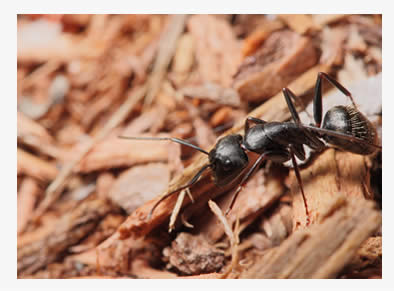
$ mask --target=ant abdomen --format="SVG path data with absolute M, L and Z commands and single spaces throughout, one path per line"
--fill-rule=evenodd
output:
M 359 138 L 371 144 L 377 144 L 377 133 L 375 128 L 367 118 L 360 112 L 352 106 L 344 106 L 340 105 L 332 108 L 325 114 L 322 126 L 322 128 L 338 132 Z M 366 155 L 374 153 L 377 149 L 376 147 L 366 144 L 354 142 L 333 136 L 323 135 L 322 137 L 325 141 L 338 148 L 357 154 Z

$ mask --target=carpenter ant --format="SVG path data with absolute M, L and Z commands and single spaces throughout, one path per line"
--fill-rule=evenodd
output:
M 140 140 L 168 140 L 188 146 L 208 155 L 209 163 L 203 166 L 187 184 L 163 196 L 151 209 L 148 218 L 150 218 L 156 207 L 166 198 L 193 185 L 207 168 L 211 168 L 216 186 L 224 186 L 240 176 L 249 163 L 247 152 L 256 152 L 259 156 L 255 162 L 242 178 L 238 187 L 234 193 L 226 214 L 231 210 L 238 195 L 256 168 L 265 160 L 270 160 L 276 163 L 282 163 L 292 160 L 297 180 L 303 197 L 307 218 L 307 224 L 309 224 L 309 213 L 306 201 L 299 169 L 295 157 L 301 160 L 305 160 L 304 144 L 315 151 L 320 151 L 327 146 L 323 141 L 327 142 L 331 146 L 350 152 L 363 155 L 371 154 L 381 148 L 377 143 L 378 139 L 376 130 L 371 123 L 363 114 L 359 112 L 350 92 L 334 79 L 325 73 L 319 72 L 316 82 L 313 103 L 313 112 L 315 125 L 306 125 L 302 124 L 293 102 L 296 96 L 290 89 L 286 88 L 282 90 L 290 112 L 294 122 L 269 122 L 253 117 L 247 117 L 244 128 L 244 138 L 239 134 L 227 135 L 220 139 L 209 153 L 199 147 L 188 142 L 177 138 L 135 137 L 129 137 L 119 136 L 122 138 Z M 352 101 L 353 106 L 336 106 L 330 109 L 325 115 L 322 124 L 322 84 L 323 78 L 337 88 Z M 249 126 L 253 123 L 253 127 Z

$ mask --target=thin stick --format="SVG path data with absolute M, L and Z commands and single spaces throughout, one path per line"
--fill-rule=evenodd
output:
M 217 204 L 211 200 L 209 200 L 208 203 L 211 210 L 217 217 L 222 224 L 223 224 L 224 230 L 230 241 L 232 250 L 232 258 L 231 263 L 229 267 L 221 277 L 222 278 L 226 278 L 230 273 L 236 266 L 238 262 L 238 255 L 239 235 L 238 237 L 239 231 L 239 218 L 236 219 L 235 231 L 233 232 L 228 221 L 223 213 Z
M 175 227 L 175 222 L 180 210 L 184 200 L 185 196 L 185 192 L 186 192 L 188 188 L 181 191 L 177 199 L 177 201 L 174 207 L 170 217 L 168 232 L 171 233 L 172 231 Z
M 171 15 L 170 18 L 167 29 L 161 39 L 159 43 L 158 54 L 155 60 L 153 67 L 152 72 L 147 82 L 148 84 L 148 88 L 146 96 L 144 102 L 144 108 L 149 107 L 159 90 L 169 64 L 175 52 L 176 47 L 179 36 L 180 37 L 184 30 L 187 15 L 178 14 L 180 15 Z

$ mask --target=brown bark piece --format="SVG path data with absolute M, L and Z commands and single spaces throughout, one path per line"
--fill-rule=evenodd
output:
M 170 247 L 165 248 L 163 251 L 165 261 L 169 262 L 167 268 L 175 267 L 178 270 L 185 274 L 192 275 L 196 275 L 204 273 L 209 273 L 219 271 L 224 265 L 224 254 L 216 249 L 211 245 L 201 236 L 194 236 L 182 231 L 172 243 Z
M 349 28 L 349 37 L 347 41 L 346 47 L 350 50 L 354 52 L 354 53 L 363 54 L 365 53 L 368 46 L 360 34 L 356 26 L 352 24 Z
M 26 23 L 18 27 L 17 48 L 17 57 L 19 62 L 32 62 L 43 63 L 49 60 L 58 59 L 62 60 L 69 59 L 76 55 L 77 51 L 71 37 L 61 34 L 61 24 L 59 23 L 51 22 L 43 20 L 37 20 L 37 21 Z
M 341 21 L 343 19 L 349 16 L 345 15 L 346 14 L 313 14 L 312 17 L 315 23 L 320 26 L 325 26 L 332 23 Z
M 212 116 L 209 123 L 214 128 L 229 121 L 231 119 L 233 111 L 230 107 L 224 106 L 217 110 Z
M 144 102 L 145 106 L 150 105 L 156 96 L 159 91 L 161 85 L 169 65 L 172 58 L 175 53 L 177 42 L 184 30 L 187 17 L 187 15 L 178 14 L 169 16 L 168 25 L 162 37 L 159 42 L 158 49 L 158 53 L 154 63 L 152 71 L 147 82 L 147 91 Z
M 344 59 L 344 51 L 345 47 L 344 45 L 348 34 L 347 30 L 341 27 L 332 28 L 326 27 L 322 31 L 322 42 L 321 46 L 322 50 L 322 54 L 320 58 L 320 63 L 324 64 L 328 66 L 339 66 L 343 65 Z
M 48 182 L 54 180 L 58 173 L 58 169 L 50 162 L 41 159 L 36 156 L 29 153 L 23 150 L 18 148 L 17 153 L 17 167 L 18 175 L 25 174 L 33 177 L 39 180 L 44 182 Z
M 319 28 L 313 20 L 313 19 L 311 15 L 301 14 L 281 14 L 277 16 L 288 25 L 291 29 L 300 34 L 303 34 L 311 32 L 318 29 Z
M 69 249 L 70 252 L 77 253 L 85 252 L 95 247 L 105 239 L 114 233 L 118 227 L 124 220 L 124 216 L 119 214 L 108 214 L 99 222 L 97 226 L 94 230 L 94 232 L 89 235 L 82 241 L 78 245 L 72 246 Z
M 284 87 L 285 87 L 298 76 L 317 63 L 317 52 L 310 38 L 301 36 L 296 33 L 289 30 L 282 30 L 271 34 L 258 51 L 254 55 L 247 58 L 240 67 L 234 79 L 233 88 L 237 90 L 243 100 L 255 102 L 265 100 L 271 97 L 277 93 Z
M 196 48 L 196 57 L 198 64 L 198 70 L 200 73 L 201 77 L 204 81 L 216 83 L 226 88 L 231 84 L 232 76 L 235 72 L 240 61 L 241 55 L 241 49 L 240 44 L 232 30 L 230 24 L 224 20 L 211 15 L 193 15 L 188 20 L 187 26 L 189 31 L 193 37 Z
M 166 112 L 165 108 L 156 106 L 151 108 L 151 109 L 144 112 L 132 121 L 122 132 L 123 137 L 124 136 L 134 136 L 152 128 L 152 127 L 158 119 L 164 119 L 167 112 Z
M 18 137 L 21 136 L 33 136 L 39 138 L 42 142 L 46 142 L 47 143 L 53 142 L 53 139 L 46 129 L 40 124 L 35 121 L 19 111 L 17 113 L 17 131 Z
M 25 177 L 21 185 L 18 193 L 17 206 L 17 231 L 18 233 L 22 232 L 31 218 L 39 193 L 40 194 L 41 190 L 36 181 L 33 178 Z
M 380 47 L 382 46 L 382 28 L 381 23 L 376 23 L 370 15 L 352 15 L 349 17 L 349 21 L 357 25 L 359 32 L 367 43 Z
M 192 37 L 190 33 L 186 33 L 180 37 L 178 41 L 176 52 L 174 58 L 172 67 L 172 71 L 176 74 L 181 75 L 185 75 L 191 71 L 194 61 L 195 45 Z
M 365 157 L 363 156 L 329 149 L 322 153 L 307 167 L 300 171 L 302 181 L 307 205 L 309 212 L 309 217 L 312 224 L 316 223 L 321 219 L 322 211 L 337 193 L 341 193 L 344 197 L 364 200 L 364 184 L 367 179 L 367 170 L 365 164 Z M 293 196 L 293 214 L 294 212 L 293 225 L 294 229 L 306 226 L 306 212 L 301 192 L 295 177 L 294 171 L 291 171 L 290 177 Z
M 108 198 L 123 209 L 129 214 L 133 212 L 138 207 L 142 205 L 149 200 L 164 192 L 167 189 L 170 177 L 168 168 L 165 164 L 159 163 L 151 163 L 146 165 L 136 166 L 122 173 L 116 180 L 108 192 Z
M 122 139 L 115 137 L 111 137 L 97 144 L 92 150 L 78 165 L 75 170 L 77 172 L 88 173 L 96 170 L 114 168 L 116 167 L 129 166 L 141 163 L 152 162 L 159 162 L 167 160 L 167 142 L 141 141 L 134 141 Z
M 332 198 L 331 203 L 325 210 L 325 216 L 322 220 L 321 224 L 315 225 L 308 229 L 300 230 L 295 232 L 277 248 L 272 250 L 268 253 L 256 259 L 255 263 L 252 267 L 241 274 L 241 278 L 335 278 L 338 274 L 351 260 L 359 247 L 372 233 L 378 229 L 381 224 L 381 215 L 374 207 L 374 203 L 361 199 L 346 200 L 337 196 Z
M 103 199 L 109 197 L 109 191 L 111 188 L 116 179 L 115 178 L 113 174 L 109 172 L 102 172 L 98 177 L 96 181 L 96 190 L 97 196 Z
M 40 240 L 24 246 L 23 248 L 18 249 L 18 276 L 23 276 L 32 274 L 41 268 L 59 259 L 64 252 L 71 246 L 77 243 L 92 231 L 105 215 L 111 211 L 112 207 L 106 202 L 102 200 L 91 200 L 81 204 L 71 212 L 64 215 L 56 224 L 52 232 Z
M 288 237 L 292 232 L 292 208 L 286 204 L 282 204 L 275 210 L 273 214 L 266 218 L 264 218 L 261 224 L 261 228 L 264 232 L 269 240 L 271 241 L 271 245 L 274 246 L 280 245 L 280 243 Z
M 214 83 L 210 82 L 206 82 L 201 85 L 197 86 L 189 86 L 181 88 L 179 91 L 183 95 L 201 99 L 214 101 L 218 104 L 228 105 L 236 107 L 240 106 L 241 102 L 238 93 L 234 89 L 230 88 L 223 87 Z
M 37 209 L 35 217 L 41 216 L 50 205 L 55 201 L 56 201 L 65 186 L 65 182 L 79 162 L 84 158 L 87 153 L 91 150 L 94 145 L 105 137 L 126 118 L 128 114 L 136 104 L 146 94 L 146 86 L 137 87 L 133 90 L 131 92 L 127 99 L 111 117 L 110 119 L 93 139 L 93 141 L 85 142 L 80 143 L 81 148 L 62 169 L 56 178 L 48 187 L 45 193 L 46 195 L 44 199 Z
M 342 273 L 341 278 L 382 278 L 382 236 L 374 236 L 369 238 L 361 245 L 356 254 L 352 260 Z
M 275 20 L 271 21 L 267 21 L 265 22 L 254 30 L 249 36 L 245 38 L 243 44 L 242 53 L 243 57 L 246 57 L 251 55 L 255 53 L 255 52 L 266 39 L 275 31 L 282 29 L 284 26 L 283 22 Z

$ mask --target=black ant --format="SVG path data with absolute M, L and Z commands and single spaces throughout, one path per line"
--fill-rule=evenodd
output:
M 305 160 L 304 144 L 316 151 L 320 151 L 327 146 L 322 140 L 334 147 L 350 152 L 363 155 L 370 155 L 382 147 L 376 144 L 378 139 L 376 130 L 369 120 L 358 110 L 350 92 L 334 79 L 325 73 L 319 72 L 316 82 L 313 103 L 313 112 L 315 125 L 306 125 L 302 124 L 293 102 L 296 96 L 290 89 L 284 88 L 283 93 L 294 122 L 269 122 L 253 117 L 247 117 L 244 128 L 244 138 L 239 134 L 231 134 L 219 139 L 215 146 L 209 153 L 199 147 L 181 139 L 168 137 L 163 138 L 149 137 L 129 137 L 119 136 L 123 138 L 141 140 L 168 140 L 188 146 L 208 155 L 209 163 L 203 166 L 187 184 L 163 196 L 151 209 L 148 218 L 150 218 L 154 210 L 163 200 L 176 193 L 193 185 L 207 168 L 211 168 L 216 186 L 224 186 L 240 176 L 249 163 L 246 152 L 250 151 L 259 154 L 257 160 L 242 178 L 238 187 L 234 193 L 226 214 L 231 210 L 239 193 L 255 170 L 264 160 L 270 160 L 276 163 L 283 163 L 292 160 L 297 180 L 300 187 L 309 224 L 309 213 L 306 201 L 299 169 L 295 157 L 301 160 Z M 330 109 L 325 115 L 322 123 L 322 79 L 327 80 L 351 100 L 353 106 L 336 106 Z M 253 123 L 253 127 L 249 126 Z

